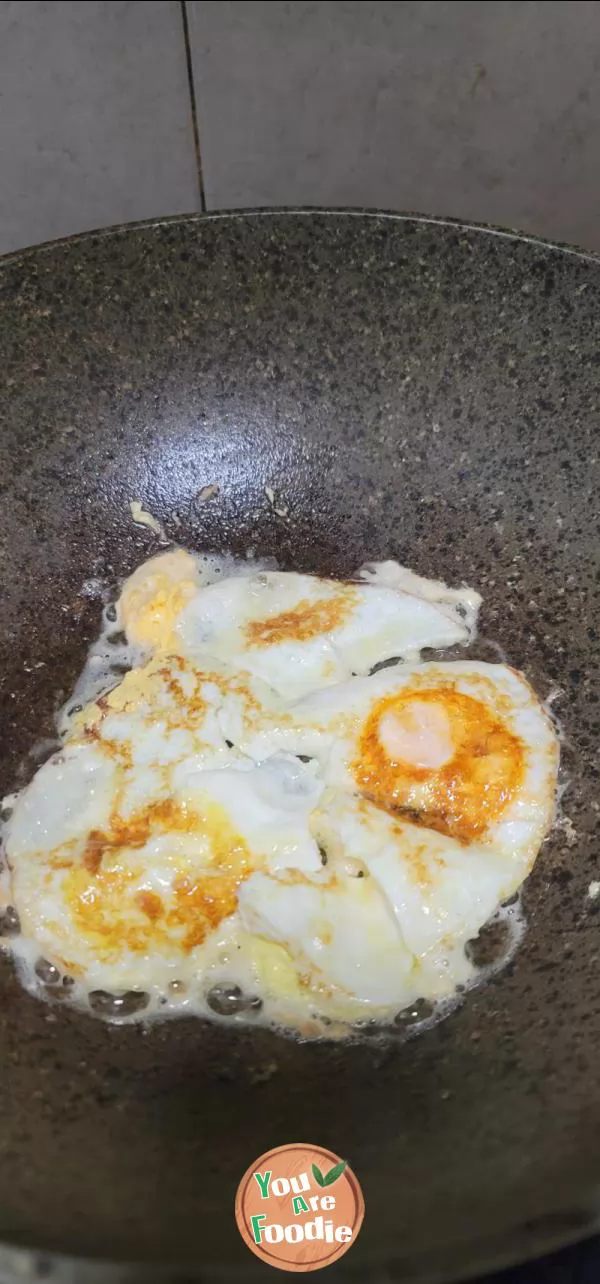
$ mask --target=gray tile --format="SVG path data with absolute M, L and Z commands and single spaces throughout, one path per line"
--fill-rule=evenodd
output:
M 198 208 L 198 192 L 180 7 L 176 0 L 152 0 L 148 3 L 96 2 L 0 2 L 0 251 L 100 226 Z
M 600 165 L 597 158 L 600 121 L 600 4 L 581 0 L 567 2 L 419 3 L 276 2 L 191 0 L 188 5 L 199 111 L 204 176 L 208 207 L 283 204 L 367 205 L 496 222 L 600 248 Z

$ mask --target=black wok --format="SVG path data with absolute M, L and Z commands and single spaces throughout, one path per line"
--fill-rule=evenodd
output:
M 348 1157 L 364 1188 L 367 1216 L 357 1244 L 331 1271 L 331 1279 L 381 1282 L 449 1279 L 575 1238 L 597 1226 L 600 1206 L 600 937 L 588 885 L 598 874 L 597 807 L 599 568 L 600 266 L 594 257 L 489 230 L 388 216 L 300 211 L 181 219 L 90 235 L 11 256 L 0 265 L 2 612 L 0 617 L 1 789 L 4 794 L 34 769 L 33 744 L 52 734 L 54 710 L 73 682 L 100 621 L 101 594 L 154 549 L 152 532 L 132 526 L 128 501 L 138 498 L 184 545 L 276 555 L 284 567 L 346 575 L 369 558 L 395 557 L 423 573 L 476 585 L 484 595 L 483 629 L 531 679 L 542 697 L 559 690 L 570 785 L 564 804 L 573 826 L 554 831 L 526 887 L 527 935 L 513 962 L 448 1020 L 414 1040 L 300 1045 L 270 1033 L 181 1021 L 146 1030 L 110 1026 L 27 996 L 3 959 L 0 982 L 0 1272 L 76 1281 L 117 1279 L 104 1265 L 69 1265 L 62 1254 L 143 1264 L 121 1278 L 147 1279 L 164 1262 L 173 1281 L 265 1280 L 267 1273 L 242 1244 L 232 1217 L 235 1186 L 251 1161 L 276 1143 L 314 1141 Z M 201 487 L 216 481 L 221 490 L 209 503 L 196 503 Z M 283 498 L 289 517 L 275 514 L 264 486 Z

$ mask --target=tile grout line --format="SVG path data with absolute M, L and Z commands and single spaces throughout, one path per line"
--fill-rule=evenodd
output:
M 200 204 L 201 213 L 205 213 L 207 209 L 203 177 L 197 107 L 194 82 L 193 67 L 189 31 L 189 26 L 186 0 L 180 0 L 180 6 L 185 52 L 191 116 Z

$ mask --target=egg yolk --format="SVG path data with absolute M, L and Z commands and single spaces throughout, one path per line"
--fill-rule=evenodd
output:
M 435 704 L 423 702 L 415 699 L 398 708 L 390 709 L 382 715 L 379 725 L 379 737 L 388 757 L 413 763 L 416 768 L 438 769 L 453 756 L 454 750 L 449 719 L 444 709 Z
M 257 865 L 244 839 L 231 828 L 225 809 L 210 801 L 200 815 L 167 800 L 149 807 L 125 821 L 115 815 L 107 832 L 92 831 L 80 862 L 59 862 L 70 866 L 64 881 L 64 898 L 76 928 L 103 962 L 117 961 L 125 949 L 135 953 L 181 949 L 188 953 L 237 908 L 237 893 L 240 884 Z M 140 887 L 144 862 L 136 869 L 129 853 L 142 849 L 153 836 L 160 833 L 197 833 L 210 843 L 210 855 L 204 867 L 183 866 L 173 871 L 171 890 L 163 897 L 150 888 Z
M 351 767 L 356 784 L 370 800 L 389 811 L 403 813 L 415 822 L 466 843 L 480 838 L 506 807 L 521 784 L 524 772 L 524 750 L 522 742 L 485 703 L 448 685 L 387 696 L 376 704 L 362 728 L 357 755 Z
M 160 555 L 138 569 L 126 581 L 119 603 L 119 618 L 130 642 L 146 647 L 165 649 L 173 643 L 174 629 L 181 612 L 197 591 L 197 575 L 194 559 L 181 549 L 174 552 Z

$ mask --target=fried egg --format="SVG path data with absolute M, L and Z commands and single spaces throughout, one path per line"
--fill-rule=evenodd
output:
M 180 663 L 133 675 L 86 713 L 63 749 L 42 767 L 17 802 L 7 826 L 6 843 L 14 898 L 24 935 L 34 939 L 44 959 L 76 981 L 83 977 L 92 990 L 143 990 L 151 1003 L 158 1003 L 171 979 L 190 986 L 209 971 L 218 936 L 237 909 L 237 890 L 254 869 L 320 871 L 322 858 L 307 823 L 324 787 L 314 772 L 294 759 L 274 756 L 259 767 L 226 746 L 199 694 L 214 675 L 193 674 Z M 174 708 L 164 709 L 169 683 L 175 683 Z M 183 688 L 190 702 L 182 710 Z
M 16 798 L 4 834 L 10 900 L 22 929 L 12 945 L 24 982 L 32 991 L 64 995 L 87 1010 L 137 1019 L 185 1012 L 273 1023 L 306 1034 L 346 1032 L 358 1020 L 388 1021 L 418 998 L 444 1002 L 474 978 L 464 946 L 526 878 L 553 817 L 558 751 L 555 731 L 524 677 L 505 666 L 463 661 L 420 663 L 422 648 L 467 645 L 474 633 L 480 599 L 473 590 L 422 579 L 394 563 L 365 566 L 351 581 L 340 582 L 171 550 L 140 566 L 125 583 L 111 618 L 59 722 L 63 745 Z M 131 669 L 123 675 L 106 657 L 121 646 Z
M 474 627 L 479 599 L 470 591 L 451 591 L 441 584 L 429 584 L 397 567 L 397 578 L 383 571 L 380 583 L 372 573 L 369 581 L 339 582 L 305 575 L 264 571 L 247 577 L 230 577 L 199 590 L 196 566 L 190 555 L 180 551 L 155 558 L 146 570 L 140 568 L 124 585 L 119 615 L 129 641 L 156 649 L 170 649 L 203 665 L 208 656 L 218 656 L 229 665 L 257 676 L 289 699 L 368 671 L 375 665 L 393 657 L 414 658 L 423 647 L 443 647 L 468 641 Z
M 279 720 L 264 712 L 227 700 L 218 717 L 222 727 L 244 753 L 259 760 L 281 750 L 317 760 L 326 783 L 350 793 L 358 793 L 390 813 L 408 816 L 415 822 L 466 844 L 482 839 L 522 853 L 531 863 L 553 818 L 558 754 L 557 738 L 551 721 L 523 676 L 506 666 L 460 661 L 397 667 L 320 692 L 289 706 Z
M 393 978 L 397 1003 L 404 1007 L 420 997 L 445 999 L 474 975 L 464 949 L 502 902 L 513 895 L 529 872 L 553 817 L 558 750 L 553 726 L 523 677 L 503 666 L 455 664 L 420 665 L 410 670 L 391 671 L 320 693 L 294 706 L 294 725 L 265 733 L 273 748 L 278 741 L 289 750 L 314 755 L 328 788 L 310 823 L 334 880 L 320 889 L 304 887 L 295 931 L 288 918 L 294 894 L 285 882 L 266 874 L 251 877 L 239 894 L 243 920 L 293 953 L 300 971 L 309 972 L 313 986 L 332 985 L 329 1008 L 347 1018 L 354 995 L 354 1020 L 362 1000 L 377 1007 L 386 1003 L 387 983 Z M 345 923 L 354 932 L 354 906 L 369 904 L 367 918 L 378 927 L 373 936 L 364 932 L 354 952 L 346 946 Z M 340 986 L 346 991 L 340 1007 Z

